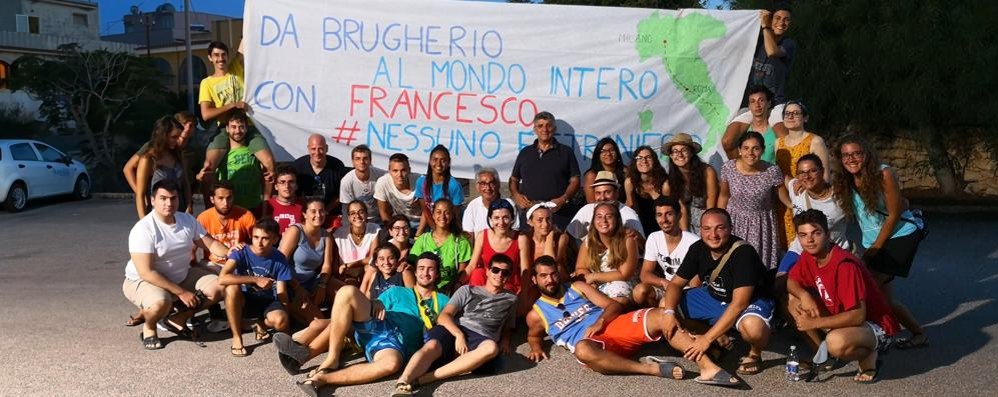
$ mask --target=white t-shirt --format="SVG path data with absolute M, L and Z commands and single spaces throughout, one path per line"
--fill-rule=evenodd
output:
M 154 212 L 150 212 L 133 226 L 129 234 L 128 243 L 128 249 L 130 253 L 155 253 L 153 268 L 172 282 L 179 284 L 187 277 L 192 257 L 192 252 L 195 240 L 203 238 L 207 233 L 200 223 L 191 215 L 183 212 L 176 212 L 175 217 L 176 222 L 172 225 L 165 224 Z M 130 280 L 141 280 L 133 261 L 129 260 L 125 270 L 125 277 Z
M 466 207 L 462 220 L 462 230 L 473 234 L 489 228 L 487 218 L 488 210 L 483 203 L 483 198 L 479 196 L 469 202 Z M 505 200 L 512 204 L 514 209 L 512 216 L 513 223 L 512 230 L 519 230 L 519 216 L 515 211 L 516 206 L 511 199 L 507 198 Z
M 369 177 L 367 181 L 360 181 L 356 175 L 356 170 L 352 170 L 341 178 L 339 199 L 342 204 L 342 213 L 345 218 L 348 213 L 348 204 L 353 200 L 361 200 L 367 207 L 368 221 L 380 218 L 376 202 L 374 195 L 376 182 L 385 172 L 374 167 L 369 167 Z
M 673 251 L 669 252 L 664 232 L 660 230 L 652 233 L 648 237 L 645 248 L 644 260 L 657 262 L 663 271 L 664 278 L 668 280 L 672 279 L 685 257 L 690 246 L 701 239 L 693 233 L 682 231 L 680 242 Z
M 583 239 L 588 232 L 589 225 L 592 219 L 594 210 L 597 203 L 590 203 L 580 209 L 567 227 L 567 232 L 572 236 L 578 240 Z M 634 210 L 622 203 L 618 203 L 624 226 L 634 230 L 644 238 L 645 236 L 638 214 Z
M 375 248 L 374 244 L 380 229 L 379 225 L 372 223 L 367 223 L 364 237 L 360 244 L 356 244 L 351 236 L 349 224 L 346 223 L 333 233 L 333 239 L 337 247 L 342 263 L 352 263 L 366 258 L 370 250 Z
M 791 179 L 786 183 L 793 207 L 793 212 L 796 216 L 809 208 L 821 210 L 828 219 L 829 232 L 832 242 L 837 244 L 842 248 L 848 251 L 852 248 L 851 244 L 847 238 L 847 232 L 848 222 L 844 213 L 840 207 L 836 203 L 833 195 L 825 199 L 819 200 L 809 196 L 805 189 L 798 196 L 794 193 L 796 184 L 798 183 L 797 179 Z M 796 237 L 787 250 L 800 254 L 802 251 L 802 247 Z
M 374 190 L 374 200 L 387 202 L 392 209 L 394 214 L 400 214 L 406 216 L 412 222 L 419 222 L 421 211 L 419 206 L 415 205 L 415 175 L 410 173 L 408 177 L 410 189 L 410 192 L 404 194 L 398 190 L 394 184 L 392 176 L 386 173 L 377 179 Z

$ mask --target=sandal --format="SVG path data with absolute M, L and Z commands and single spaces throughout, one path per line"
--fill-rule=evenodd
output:
M 262 341 L 269 340 L 271 337 L 267 329 L 262 326 L 258 323 L 253 325 L 253 328 L 255 336 L 255 340 Z
M 716 386 L 736 388 L 740 388 L 743 384 L 741 380 L 731 375 L 721 368 L 711 379 L 706 379 L 699 377 L 694 378 L 695 382 L 700 384 Z
M 235 348 L 237 347 L 231 347 L 230 350 L 232 356 L 237 357 L 246 357 L 248 354 L 247 350 L 243 347 Z
M 315 381 L 311 379 L 307 379 L 302 381 L 296 381 L 296 385 L 307 395 L 311 397 L 318 397 L 318 387 L 315 386 Z
M 920 348 L 928 347 L 929 338 L 924 332 L 919 334 L 914 334 L 909 338 L 899 338 L 895 343 L 895 347 L 900 350 Z
M 740 365 L 736 372 L 740 375 L 753 375 L 758 374 L 761 370 L 760 366 L 761 362 L 761 356 L 748 355 L 742 358 Z
M 864 370 L 860 369 L 854 377 L 853 379 L 856 383 L 863 384 L 871 384 L 876 383 L 878 379 L 879 371 L 882 365 L 882 361 L 878 359 L 876 362 L 876 366 L 874 369 L 870 369 Z M 860 379 L 860 377 L 866 377 L 866 379 Z
M 129 315 L 129 320 L 128 320 L 123 324 L 128 327 L 132 327 L 140 325 L 144 323 L 145 321 L 144 317 L 140 311 L 137 315 Z
M 165 329 L 183 338 L 189 339 L 193 339 L 193 331 L 186 327 L 186 325 L 180 326 L 174 323 L 168 319 L 163 319 L 160 323 Z
M 157 350 L 163 347 L 161 342 L 157 335 L 155 335 L 148 337 L 144 337 L 144 331 L 140 331 L 139 338 L 143 345 L 146 350 Z

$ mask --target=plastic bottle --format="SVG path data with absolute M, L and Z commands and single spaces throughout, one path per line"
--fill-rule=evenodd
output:
M 791 382 L 795 382 L 800 380 L 799 367 L 799 360 L 795 345 L 790 345 L 790 351 L 787 357 L 786 366 L 786 376 L 787 380 Z

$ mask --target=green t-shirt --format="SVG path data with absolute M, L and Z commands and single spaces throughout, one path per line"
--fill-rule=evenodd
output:
M 248 147 L 244 146 L 230 150 L 227 155 L 224 172 L 220 172 L 220 179 L 229 181 L 233 185 L 234 191 L 234 204 L 241 207 L 252 210 L 262 203 L 263 179 L 259 162 Z
M 405 356 L 409 357 L 422 347 L 424 333 L 427 329 L 422 314 L 422 308 L 416 299 L 416 294 L 413 288 L 394 286 L 383 292 L 377 299 L 384 305 L 386 312 L 386 319 L 399 328 L 402 338 L 402 342 L 405 349 Z M 448 296 L 438 292 L 434 292 L 436 301 L 427 298 L 425 305 L 430 308 L 431 312 L 427 317 L 432 325 L 436 325 L 436 318 L 449 301 Z
M 472 250 L 470 243 L 467 238 L 462 235 L 456 236 L 452 233 L 443 244 L 437 247 L 432 237 L 432 232 L 427 232 L 417 237 L 413 245 L 410 249 L 410 261 L 415 264 L 415 258 L 425 252 L 433 252 L 439 256 L 443 262 L 441 268 L 438 288 L 442 288 L 451 283 L 457 281 L 458 263 L 466 263 L 470 261 Z
M 763 137 L 764 149 L 760 159 L 771 164 L 775 164 L 776 158 L 776 144 L 777 138 L 773 128 L 769 127 L 766 131 L 760 133 Z M 751 127 L 750 129 L 747 131 L 751 131 Z

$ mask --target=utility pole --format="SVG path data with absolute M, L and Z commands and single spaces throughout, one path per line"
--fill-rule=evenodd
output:
M 147 57 L 151 57 L 150 31 L 152 25 L 155 25 L 155 19 L 151 17 L 148 13 L 143 13 L 140 15 L 140 19 L 145 29 L 145 42 L 146 52 Z
M 195 115 L 194 91 L 193 72 L 193 60 L 191 43 L 190 20 L 190 0 L 184 0 L 184 25 L 187 63 L 187 68 L 186 72 L 187 76 L 187 93 L 188 111 Z

